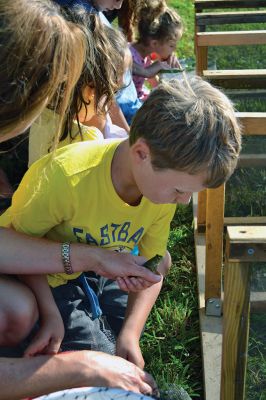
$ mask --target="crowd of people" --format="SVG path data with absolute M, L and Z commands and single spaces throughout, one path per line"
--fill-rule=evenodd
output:
M 1 400 L 31 398 L 60 390 L 88 386 L 113 388 L 145 395 L 158 395 L 158 388 L 152 376 L 144 370 L 145 361 L 139 343 L 148 316 L 160 292 L 164 277 L 171 266 L 171 254 L 166 250 L 171 221 L 178 203 L 189 204 L 192 193 L 219 186 L 230 177 L 237 163 L 241 145 L 241 131 L 231 103 L 224 94 L 199 78 L 158 82 L 156 75 L 162 69 L 180 66 L 174 51 L 184 29 L 181 17 L 162 0 L 155 1 L 75 0 L 15 0 L 11 3 L 0 0 L 1 35 L 0 102 L 0 141 L 4 142 L 29 130 L 29 167 L 12 196 L 12 204 L 0 215 L 0 352 Z M 161 256 L 156 273 L 144 267 L 144 263 L 157 254 Z M 154 77 L 153 90 L 144 93 L 144 79 Z M 2 194 L 10 187 L 3 170 L 0 185 Z M 109 22 L 117 16 L 122 29 L 113 28 Z

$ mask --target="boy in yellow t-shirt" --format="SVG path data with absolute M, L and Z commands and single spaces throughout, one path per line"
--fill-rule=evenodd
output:
M 15 230 L 63 242 L 80 242 L 112 251 L 131 252 L 137 244 L 140 255 L 148 259 L 157 254 L 163 257 L 158 269 L 163 276 L 170 267 L 170 256 L 166 248 L 170 224 L 177 203 L 188 203 L 192 193 L 218 186 L 228 179 L 236 165 L 240 149 L 241 134 L 231 103 L 222 92 L 196 77 L 188 83 L 175 80 L 160 85 L 151 94 L 133 120 L 129 139 L 85 142 L 71 145 L 58 150 L 51 160 L 48 156 L 38 161 L 30 168 L 14 196 L 12 205 L 0 219 L 0 225 L 12 225 Z M 162 281 L 149 286 L 142 279 L 116 277 L 118 285 L 98 276 L 102 273 L 100 265 L 89 274 L 104 314 L 117 337 L 115 350 L 111 331 L 106 331 L 103 317 L 92 321 L 90 308 L 76 274 L 72 274 L 70 246 L 66 243 L 63 255 L 66 274 L 49 275 L 48 280 L 63 318 L 66 333 L 62 345 L 62 349 L 75 349 L 90 348 L 113 352 L 143 367 L 144 363 L 139 346 L 139 339 L 149 313 L 161 289 Z M 28 353 L 34 353 L 45 350 L 45 344 L 53 331 L 60 328 L 60 318 L 41 277 L 27 277 L 27 282 L 34 291 L 39 306 L 41 322 L 40 334 Z M 111 347 L 105 346 L 103 336 L 110 339 Z M 129 292 L 128 301 L 125 292 Z

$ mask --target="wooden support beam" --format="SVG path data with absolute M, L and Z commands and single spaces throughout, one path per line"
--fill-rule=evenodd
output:
M 223 221 L 224 215 L 224 203 L 225 185 L 221 185 L 218 189 L 207 189 L 206 227 L 206 263 L 205 286 L 205 300 L 207 301 L 211 298 L 221 298 L 221 273 L 223 253 L 223 231 L 224 225 Z
M 203 74 L 203 70 L 205 70 L 207 69 L 208 61 L 208 47 L 200 47 L 196 46 L 195 48 L 196 54 L 196 73 L 198 76 L 202 76 Z
M 228 1 L 220 0 L 195 0 L 194 2 L 195 8 L 197 12 L 200 12 L 207 9 L 214 9 L 233 8 L 251 8 L 266 7 L 266 1 L 264 0 L 226 0 Z
M 221 87 L 227 89 L 266 89 L 266 69 L 250 69 L 246 70 L 203 70 L 203 77 L 213 84 Z
M 243 133 L 246 135 L 265 135 L 266 133 L 266 113 L 258 112 L 237 112 L 236 115 L 237 117 L 240 121 L 243 127 L 244 131 Z
M 213 25 L 217 25 L 243 23 L 261 23 L 266 22 L 266 11 L 249 11 L 219 12 L 197 13 L 195 17 L 197 26 L 202 27 Z
M 238 161 L 237 168 L 245 168 L 249 167 L 256 168 L 262 168 L 266 167 L 266 154 L 241 154 L 239 159 Z
M 248 341 L 249 330 L 250 294 L 250 266 L 240 263 L 231 263 L 227 258 L 224 269 L 224 292 L 223 315 L 223 334 L 222 357 L 221 392 L 221 400 L 244 400 Z
M 226 257 L 224 271 L 224 295 L 223 318 L 223 335 L 222 360 L 221 400 L 244 400 L 245 390 L 245 383 L 248 343 L 249 327 L 250 295 L 250 274 L 251 268 L 250 263 L 261 261 L 266 262 L 266 226 L 231 226 L 227 228 L 226 251 Z
M 227 256 L 230 262 L 266 262 L 266 225 L 264 226 L 231 226 L 227 228 L 230 243 L 228 248 L 228 252 Z
M 255 45 L 266 44 L 266 30 L 257 30 L 255 31 L 240 31 L 218 32 L 200 32 L 196 34 L 196 46 L 200 47 L 219 46 L 224 46 L 247 45 Z
M 264 217 L 225 217 L 224 220 L 224 225 L 236 225 L 265 225 L 266 227 L 266 216 Z
M 198 193 L 197 210 L 197 228 L 199 233 L 201 233 L 203 230 L 205 233 L 206 219 L 206 208 L 207 194 L 207 190 L 205 190 Z M 204 229 L 201 228 L 204 227 Z

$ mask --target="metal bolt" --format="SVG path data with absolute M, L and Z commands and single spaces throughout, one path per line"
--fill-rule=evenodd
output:
M 248 255 L 251 255 L 249 256 L 254 255 L 255 251 L 253 248 L 249 248 L 247 251 Z

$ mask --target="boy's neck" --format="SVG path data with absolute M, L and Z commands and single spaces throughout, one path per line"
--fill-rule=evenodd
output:
M 114 154 L 111 166 L 111 176 L 113 185 L 116 192 L 121 199 L 126 203 L 132 206 L 136 206 L 140 203 L 142 196 L 137 186 L 132 173 L 131 164 L 130 152 L 129 139 L 121 142 L 117 148 Z

